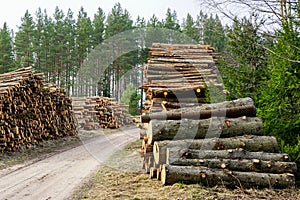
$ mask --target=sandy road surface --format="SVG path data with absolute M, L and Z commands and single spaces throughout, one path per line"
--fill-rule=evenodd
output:
M 100 133 L 100 135 L 86 140 L 79 146 L 69 150 L 54 155 L 29 165 L 20 167 L 19 169 L 8 171 L 7 169 L 0 171 L 0 199 L 17 200 L 25 199 L 40 200 L 53 199 L 57 200 L 66 198 L 70 196 L 75 188 L 79 187 L 85 177 L 94 172 L 112 155 L 127 144 L 134 141 L 138 138 L 138 129 L 128 129 L 116 132 L 112 134 L 105 135 Z

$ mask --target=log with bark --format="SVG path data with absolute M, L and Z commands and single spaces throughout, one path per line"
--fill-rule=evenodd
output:
M 190 184 L 200 183 L 206 186 L 212 187 L 217 185 L 224 186 L 231 188 L 239 188 L 243 189 L 248 188 L 272 188 L 276 189 L 289 188 L 295 187 L 295 179 L 294 175 L 289 173 L 279 174 L 266 173 L 248 172 L 241 172 L 228 170 L 212 169 L 204 167 L 185 166 L 181 166 L 163 165 L 161 176 L 161 180 L 164 185 L 168 185 L 173 184 L 179 182 L 183 183 Z
M 209 118 L 214 116 L 217 117 L 226 117 L 231 118 L 245 116 L 253 117 L 256 116 L 256 111 L 253 100 L 248 97 L 246 98 L 241 98 L 236 100 L 230 101 L 225 101 L 220 103 L 208 104 L 198 105 L 198 106 L 179 109 L 173 110 L 166 112 L 146 114 L 140 116 L 140 121 L 143 123 L 148 123 L 151 119 L 166 120 L 179 120 L 183 118 L 192 119 L 204 119 Z
M 222 138 L 246 135 L 263 135 L 263 126 L 261 118 L 257 117 L 249 117 L 229 118 L 225 118 L 213 117 L 208 119 L 194 120 L 189 119 L 175 120 L 151 120 L 148 127 L 147 132 L 148 143 L 152 144 L 156 141 L 167 140 L 194 139 L 198 139 L 218 137 Z
M 254 172 L 273 173 L 279 174 L 284 173 L 288 173 L 295 174 L 297 171 L 297 167 L 295 162 L 290 162 L 276 161 L 270 160 L 268 161 L 256 159 L 217 159 L 213 158 L 209 159 L 193 159 L 179 158 L 179 159 L 172 163 L 172 165 L 187 166 L 202 166 L 210 168 L 229 169 L 227 170 L 238 171 L 250 172 L 252 171 Z
M 230 149 L 243 148 L 244 150 L 257 152 L 258 151 L 263 151 L 273 153 L 279 152 L 278 144 L 276 138 L 271 136 L 260 136 L 249 135 L 245 136 L 240 136 L 228 138 L 218 138 L 198 139 L 172 140 L 156 141 L 154 142 L 153 151 L 154 159 L 157 164 L 166 164 L 166 156 L 167 148 L 174 148 L 174 147 L 182 149 L 187 149 L 210 150 L 221 150 Z
M 279 153 L 257 152 L 252 152 L 241 149 L 215 150 L 201 150 L 187 149 L 183 149 L 179 147 L 172 147 L 174 148 L 169 148 L 167 149 L 166 158 L 166 162 L 167 164 L 171 164 L 176 163 L 179 159 L 183 158 L 190 159 L 251 159 L 255 159 L 267 161 L 269 161 L 290 162 L 290 158 L 288 154 L 284 153 Z

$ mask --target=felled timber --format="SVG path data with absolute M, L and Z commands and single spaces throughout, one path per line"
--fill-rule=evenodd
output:
M 205 167 L 181 166 L 163 165 L 161 176 L 161 180 L 164 185 L 168 185 L 173 184 L 179 182 L 188 184 L 199 183 L 210 187 L 218 185 L 225 186 L 231 188 L 272 188 L 276 189 L 289 188 L 294 187 L 295 178 L 293 174 L 288 173 L 280 174 L 265 173 L 249 172 L 242 172 L 226 170 L 213 169 Z
M 166 140 L 193 139 L 198 139 L 218 137 L 230 137 L 246 135 L 263 135 L 263 126 L 261 118 L 257 117 L 250 117 L 228 118 L 230 119 L 223 118 L 213 117 L 208 119 L 194 120 L 189 119 L 175 120 L 168 120 L 164 121 L 160 120 L 151 120 L 148 127 L 147 132 L 148 143 L 152 144 L 156 141 Z
M 279 152 L 279 149 L 277 141 L 275 137 L 267 136 L 260 136 L 249 135 L 245 136 L 240 136 L 228 138 L 219 138 L 197 139 L 171 140 L 155 141 L 153 146 L 153 150 L 154 160 L 157 164 L 166 164 L 166 158 L 167 148 L 191 149 L 206 150 L 221 150 L 232 149 L 243 148 L 244 150 L 257 152 L 262 151 L 273 153 Z
M 289 162 L 290 158 L 288 154 L 283 153 L 279 153 L 257 152 L 253 152 L 247 151 L 243 149 L 239 149 L 217 150 L 202 150 L 184 149 L 173 147 L 175 148 L 168 148 L 167 150 L 166 159 L 166 163 L 169 164 L 176 163 L 180 158 L 193 159 L 255 159 L 267 161 L 272 161 Z
M 0 114 L 1 118 L 0 127 L 0 138 L 1 142 L 0 147 L 0 151 L 4 152 L 11 151 L 18 151 L 19 149 L 30 148 L 47 140 L 51 139 L 55 139 L 59 137 L 71 136 L 77 134 L 75 121 L 73 115 L 71 99 L 67 96 L 62 88 L 58 88 L 55 84 L 49 83 L 45 84 L 43 73 L 34 73 L 31 67 L 26 68 L 22 68 L 12 72 L 6 73 L 0 75 Z
M 222 169 L 226 169 L 234 171 L 248 172 L 252 172 L 275 173 L 280 174 L 283 173 L 288 173 L 295 174 L 297 171 L 297 166 L 295 162 L 287 162 L 268 160 L 270 161 L 255 159 L 218 159 L 214 158 L 208 159 L 193 159 L 179 158 L 179 159 L 173 162 L 172 161 L 172 165 L 187 166 L 202 166 L 210 168 Z

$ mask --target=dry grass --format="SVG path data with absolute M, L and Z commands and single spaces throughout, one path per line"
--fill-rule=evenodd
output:
M 260 190 L 256 190 L 252 189 L 243 191 L 239 189 L 231 190 L 221 187 L 207 188 L 197 184 L 187 185 L 179 183 L 169 186 L 162 186 L 161 182 L 157 180 L 149 179 L 149 175 L 142 172 L 141 169 L 141 158 L 138 156 L 137 151 L 141 146 L 141 141 L 136 141 L 121 151 L 114 155 L 106 165 L 99 170 L 97 174 L 90 178 L 88 182 L 76 192 L 70 199 L 75 199 L 79 200 L 86 199 L 131 199 L 135 200 L 142 199 L 181 199 L 219 200 L 252 200 L 261 199 L 288 200 L 286 199 L 295 200 L 300 199 L 300 194 L 299 189 L 275 190 L 270 189 Z

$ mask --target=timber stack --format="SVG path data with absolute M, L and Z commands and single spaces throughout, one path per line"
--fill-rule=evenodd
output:
M 97 120 L 96 115 L 97 111 L 95 109 L 96 101 L 96 97 L 72 97 L 73 110 L 75 118 L 76 118 L 77 122 L 77 126 L 79 129 L 88 130 L 94 130 L 100 128 L 99 121 Z
M 15 151 L 26 148 L 29 148 L 41 143 L 45 140 L 54 139 L 60 137 L 75 135 L 77 132 L 72 110 L 72 102 L 66 95 L 63 89 L 58 87 L 54 84 L 44 82 L 44 73 L 33 73 L 32 68 L 28 67 L 29 68 L 22 68 L 12 72 L 0 74 L 0 112 L 1 116 L 0 127 L 0 150 L 3 152 Z
M 160 112 L 184 106 L 185 107 L 191 107 L 208 101 L 208 97 L 206 91 L 208 87 L 214 87 L 220 90 L 223 90 L 223 84 L 217 80 L 217 69 L 215 65 L 216 59 L 213 48 L 207 45 L 191 45 L 175 44 L 171 45 L 167 44 L 154 43 L 149 50 L 149 57 L 148 62 L 144 71 L 145 79 L 143 84 L 141 87 L 146 91 L 146 100 L 144 104 L 144 113 L 153 112 Z
M 98 96 L 94 96 L 92 97 L 73 97 L 73 107 L 76 118 L 77 119 L 79 128 L 86 130 L 92 130 L 100 128 L 110 128 L 112 129 L 121 127 L 127 125 L 133 124 L 133 120 L 126 110 L 127 106 L 119 103 L 113 98 L 104 97 Z
M 123 126 L 133 124 L 133 120 L 131 116 L 131 114 L 130 116 L 125 108 L 128 107 L 118 103 L 114 98 L 102 97 L 97 97 L 95 109 L 96 109 L 97 113 L 96 115 L 99 121 L 101 129 L 102 128 L 119 128 Z
M 149 106 L 140 117 L 145 128 L 141 130 L 142 147 L 140 153 L 143 158 L 143 169 L 153 178 L 160 180 L 165 185 L 173 184 L 179 182 L 188 184 L 193 183 L 200 183 L 210 187 L 218 185 L 234 188 L 287 188 L 295 186 L 295 174 L 297 170 L 296 163 L 291 161 L 289 155 L 280 152 L 276 138 L 263 135 L 263 124 L 261 118 L 256 115 L 256 109 L 253 101 L 250 97 L 237 99 L 232 101 L 222 101 L 215 103 L 209 103 L 209 90 L 208 84 L 212 84 L 222 92 L 225 88 L 217 80 L 215 71 L 214 58 L 210 48 L 206 46 L 194 45 L 178 45 L 154 44 L 150 51 L 150 58 L 145 69 L 146 83 L 141 87 L 146 90 Z M 185 76 L 192 77 L 195 72 L 197 75 L 190 86 L 184 83 L 180 86 L 180 81 L 186 81 Z M 193 62 L 188 57 L 200 60 L 210 60 L 210 64 L 203 69 L 203 63 Z M 181 63 L 190 62 L 190 64 L 184 63 L 185 71 L 180 67 L 176 68 L 179 58 Z M 157 76 L 166 80 L 166 86 L 163 81 L 159 82 L 151 82 L 159 79 L 154 77 L 154 71 Z M 176 73 L 179 83 L 174 79 L 169 85 L 169 74 L 172 78 Z M 187 91 L 194 95 L 195 102 L 191 102 Z M 172 73 L 165 68 L 175 68 Z M 207 53 L 202 53 L 205 48 Z M 160 67 L 154 70 L 155 66 Z M 196 83 L 197 79 L 201 84 Z M 174 60 L 171 55 L 175 56 Z

